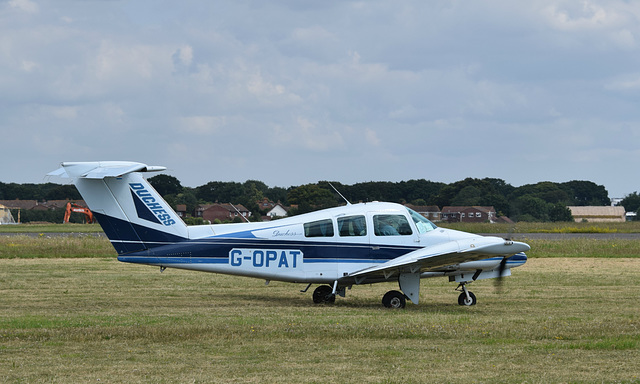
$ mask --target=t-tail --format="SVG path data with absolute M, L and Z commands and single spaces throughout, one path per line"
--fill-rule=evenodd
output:
M 140 251 L 185 240 L 188 238 L 188 228 L 175 212 L 142 176 L 140 172 L 163 171 L 164 167 L 149 166 L 141 163 L 104 161 L 102 162 L 64 162 L 58 170 L 49 173 L 49 175 L 72 178 L 73 182 L 116 250 L 120 254 Z

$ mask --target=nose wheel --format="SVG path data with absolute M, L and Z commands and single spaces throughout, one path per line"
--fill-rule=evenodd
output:
M 466 285 L 465 283 L 460 283 L 460 284 L 456 290 L 460 290 L 462 291 L 458 297 L 458 304 L 460 305 L 467 306 L 471 306 L 476 305 L 477 302 L 476 297 L 472 292 L 467 290 Z

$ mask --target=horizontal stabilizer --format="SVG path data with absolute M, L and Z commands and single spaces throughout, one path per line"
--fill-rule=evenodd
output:
M 47 174 L 50 176 L 55 176 L 71 178 L 103 179 L 107 177 L 121 177 L 126 174 L 134 172 L 148 172 L 163 171 L 167 167 L 155 166 L 149 166 L 143 163 L 131 162 L 109 161 L 103 161 L 99 162 L 63 162 L 60 168 Z

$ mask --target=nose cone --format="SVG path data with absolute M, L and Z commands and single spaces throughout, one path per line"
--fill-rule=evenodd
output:
M 504 243 L 510 246 L 513 252 L 525 252 L 530 250 L 530 246 L 527 244 L 522 242 L 512 241 L 508 241 Z

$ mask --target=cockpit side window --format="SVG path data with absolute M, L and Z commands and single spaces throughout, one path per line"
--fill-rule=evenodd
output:
M 341 217 L 337 219 L 339 236 L 343 237 L 350 236 L 366 236 L 367 232 L 365 216 L 350 216 L 348 217 Z
M 321 220 L 304 224 L 305 237 L 334 237 L 334 231 L 333 224 L 331 219 L 324 219 L 326 220 Z
M 436 229 L 437 226 L 420 214 L 411 209 L 407 208 L 408 211 L 418 230 L 420 234 L 423 234 Z
M 407 219 L 404 215 L 398 215 L 382 214 L 373 216 L 374 230 L 374 234 L 377 236 L 403 236 L 412 234 L 412 230 Z

